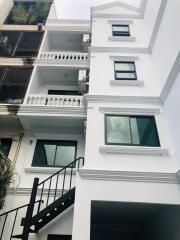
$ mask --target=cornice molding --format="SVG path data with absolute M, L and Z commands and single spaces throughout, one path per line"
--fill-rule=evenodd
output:
M 174 63 L 172 68 L 167 79 L 160 95 L 160 100 L 161 98 L 162 103 L 166 103 L 165 102 L 174 84 L 177 77 L 180 72 L 180 50 L 179 52 Z
M 156 115 L 160 114 L 160 109 L 155 108 L 157 109 L 140 108 L 123 108 L 107 107 L 99 107 L 99 110 L 100 112 L 108 114 L 108 113 L 121 114 L 125 114 L 138 115 L 136 114 L 141 115 Z
M 79 32 L 90 33 L 91 31 L 91 30 L 90 26 L 68 26 L 52 25 L 47 25 L 45 28 L 45 30 L 52 31 L 72 31 Z
M 168 173 L 156 172 L 158 173 L 152 172 L 143 172 L 125 171 L 105 170 L 101 170 L 87 169 L 81 168 L 83 169 L 80 169 L 79 173 L 82 178 L 92 180 L 98 180 L 117 181 L 137 182 L 146 182 L 155 183 L 180 184 L 180 180 L 177 175 L 176 173 Z
M 53 174 L 59 171 L 61 168 L 45 167 L 25 167 L 24 170 L 26 173 L 31 173 L 46 174 Z M 71 170 L 69 169 L 67 169 L 66 172 L 66 174 L 70 175 L 71 174 Z M 78 170 L 74 170 L 74 168 L 72 174 L 75 175 L 76 175 L 77 171 Z M 64 171 L 63 171 L 58 174 L 63 175 L 64 175 Z
M 99 53 L 97 52 L 104 53 L 108 52 L 117 53 L 122 53 L 120 54 L 125 53 L 149 53 L 149 52 L 148 48 L 131 47 L 106 47 L 92 46 L 94 47 L 89 47 L 90 54 L 91 53 Z
M 118 7 L 124 8 L 131 11 L 135 12 L 139 12 L 139 9 L 138 8 L 128 4 L 118 1 L 114 1 L 114 2 L 104 4 L 94 7 L 91 8 L 92 13 L 93 12 L 96 11 L 104 10 L 109 8 Z
M 121 145 L 115 146 L 109 145 L 99 146 L 99 151 L 104 154 L 119 154 L 136 155 L 156 155 L 161 156 L 168 155 L 169 150 L 167 148 L 155 147 L 148 147 L 130 146 L 119 146 Z
M 85 94 L 84 96 L 86 101 L 89 103 L 93 102 L 98 103 L 96 102 L 105 103 L 117 103 L 121 102 L 140 103 L 149 103 L 154 104 L 161 105 L 161 102 L 159 97 L 149 97 L 131 96 L 120 96 L 102 95 L 95 95 Z
M 149 44 L 148 48 L 151 53 L 154 45 L 154 43 L 156 39 L 159 28 L 162 20 L 165 9 L 168 1 L 166 0 L 161 0 L 160 8 L 159 9 L 155 24 L 153 30 L 153 31 L 151 35 Z

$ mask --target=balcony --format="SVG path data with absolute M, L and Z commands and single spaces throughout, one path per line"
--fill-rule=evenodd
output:
M 88 70 L 86 69 L 67 68 L 54 66 L 48 67 L 42 66 L 38 66 L 35 71 L 31 80 L 30 86 L 26 95 L 24 102 L 24 106 L 35 107 L 41 109 L 43 108 L 49 110 L 54 107 L 59 108 L 65 108 L 74 111 L 83 111 L 84 107 L 83 98 L 83 94 L 88 91 Z
M 46 106 L 63 107 L 83 107 L 83 96 L 72 96 L 60 95 L 62 96 L 56 95 L 43 95 L 33 94 L 29 94 L 27 98 L 26 104 L 30 106 Z
M 57 64 L 58 63 L 75 63 L 88 64 L 88 46 L 90 42 L 90 35 L 88 34 L 78 33 L 64 32 L 48 31 L 45 37 L 42 47 L 41 51 L 38 58 L 40 62 L 46 62 L 50 63 L 53 62 Z

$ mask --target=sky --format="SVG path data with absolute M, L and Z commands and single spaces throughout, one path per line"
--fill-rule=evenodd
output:
M 58 18 L 65 19 L 90 19 L 90 7 L 104 4 L 116 1 L 117 0 L 55 0 L 56 7 Z M 139 4 L 140 0 L 121 0 L 121 1 L 135 6 L 139 6 Z

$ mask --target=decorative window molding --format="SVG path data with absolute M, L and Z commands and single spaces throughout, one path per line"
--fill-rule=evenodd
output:
M 112 146 L 104 145 L 99 147 L 99 151 L 104 154 L 121 154 L 138 155 L 160 155 L 160 156 L 164 155 L 168 155 L 168 151 L 170 151 L 166 148 L 158 147 L 151 147 L 133 146 Z
M 118 56 L 110 55 L 109 58 L 114 61 L 138 61 L 139 60 L 139 56 Z
M 109 36 L 108 39 L 110 41 L 128 41 L 132 42 L 136 41 L 136 38 L 135 37 L 127 36 Z
M 107 22 L 110 24 L 115 24 L 126 25 L 130 25 L 134 22 L 131 20 L 108 20 Z
M 105 114 L 114 114 L 131 115 L 143 115 L 148 116 L 148 115 L 152 116 L 160 114 L 160 109 L 154 109 L 138 108 L 119 108 L 103 107 L 99 107 L 99 111 Z
M 118 80 L 120 81 L 116 80 L 110 80 L 110 85 L 113 86 L 143 86 L 144 85 L 144 81 L 140 80 L 135 80 L 137 81 L 132 80 L 128 80 L 122 81 Z

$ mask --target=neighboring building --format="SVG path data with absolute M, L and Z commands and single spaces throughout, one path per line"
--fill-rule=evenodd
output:
M 1 230 L 0 239 L 4 240 L 17 238 L 25 240 L 29 239 L 50 240 L 97 240 L 101 239 L 144 240 L 180 240 L 179 216 L 180 212 L 180 152 L 179 147 L 180 131 L 178 127 L 180 120 L 180 111 L 178 107 L 180 81 L 179 77 L 180 61 L 180 29 L 176 26 L 179 21 L 180 2 L 176 0 L 142 0 L 139 9 L 118 1 L 91 8 L 91 21 L 81 20 L 60 20 L 56 18 L 54 2 L 47 10 L 46 3 L 25 1 L 15 2 L 5 0 L 0 2 L 4 12 L 0 19 L 0 84 L 0 149 L 15 163 L 17 175 L 14 186 L 9 187 L 3 212 L 13 209 L 18 209 L 0 217 Z M 25 4 L 26 18 L 13 17 L 14 12 L 22 8 Z M 42 3 L 39 15 L 33 14 Z M 46 10 L 49 14 L 42 17 L 40 13 Z

